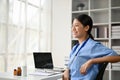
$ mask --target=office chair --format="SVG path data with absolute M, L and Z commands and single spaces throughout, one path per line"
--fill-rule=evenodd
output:
M 103 78 L 104 72 L 108 64 L 108 62 L 106 62 L 98 64 L 101 65 L 99 67 L 99 71 L 97 75 L 95 80 L 103 80 Z

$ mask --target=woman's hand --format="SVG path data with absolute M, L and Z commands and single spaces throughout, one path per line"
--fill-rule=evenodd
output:
M 85 75 L 87 72 L 88 68 L 90 68 L 90 67 L 93 63 L 92 64 L 92 59 L 89 60 L 81 66 L 80 71 L 80 73 Z
M 63 79 L 61 80 L 69 80 L 69 69 L 66 69 L 63 74 Z

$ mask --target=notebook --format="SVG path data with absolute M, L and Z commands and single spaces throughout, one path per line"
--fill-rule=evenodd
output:
M 52 56 L 51 52 L 34 52 L 33 54 L 34 60 L 34 64 L 36 69 L 53 69 L 53 63 Z
M 36 71 L 33 73 L 31 74 L 34 75 L 51 75 L 60 73 L 60 71 L 56 71 L 58 70 L 54 68 L 53 65 L 52 55 L 51 52 L 33 52 L 34 63 Z

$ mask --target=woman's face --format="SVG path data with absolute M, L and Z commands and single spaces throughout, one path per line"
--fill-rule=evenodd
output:
M 87 32 L 89 28 L 87 27 L 89 26 L 85 26 L 85 27 L 80 23 L 82 22 L 80 22 L 76 19 L 74 19 L 72 27 L 72 34 L 74 38 L 78 38 L 79 39 L 87 35 Z

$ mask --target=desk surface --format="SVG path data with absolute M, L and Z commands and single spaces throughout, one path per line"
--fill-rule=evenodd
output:
M 4 73 L 0 73 L 0 80 L 56 80 L 61 78 L 62 77 L 62 73 L 53 75 L 51 76 L 43 76 L 31 75 L 27 75 L 27 77 L 21 76 L 14 76 L 11 74 L 10 76 L 10 74 L 6 72 Z

